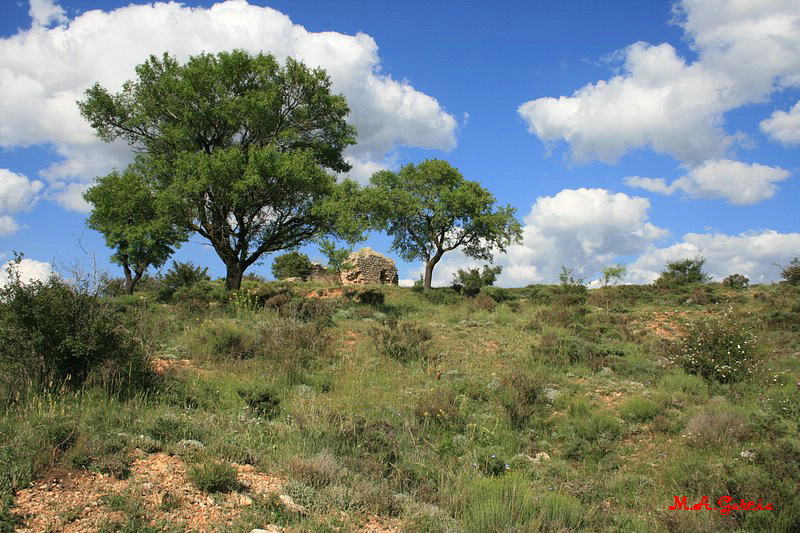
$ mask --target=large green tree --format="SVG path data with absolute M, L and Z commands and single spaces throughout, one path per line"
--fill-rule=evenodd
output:
M 371 186 L 364 191 L 373 226 L 386 231 L 393 239 L 392 247 L 407 261 L 418 259 L 425 260 L 424 288 L 430 288 L 434 268 L 446 252 L 460 248 L 467 257 L 491 261 L 493 251 L 503 252 L 508 246 L 521 239 L 521 226 L 514 216 L 515 209 L 510 206 L 495 208 L 495 197 L 477 182 L 466 180 L 458 170 L 444 160 L 428 160 L 417 165 L 407 164 L 398 172 L 378 171 L 371 177 Z
M 103 140 L 125 139 L 135 151 L 151 160 L 160 195 L 184 228 L 207 239 L 227 267 L 226 287 L 238 290 L 244 271 L 266 253 L 294 248 L 314 237 L 329 233 L 339 235 L 357 232 L 347 206 L 357 186 L 351 182 L 337 183 L 333 173 L 351 169 L 341 152 L 355 141 L 355 129 L 345 122 L 349 109 L 343 96 L 331 93 L 329 78 L 322 69 L 311 69 L 289 57 L 282 66 L 273 56 L 236 51 L 192 56 L 184 65 L 165 53 L 160 59 L 154 56 L 136 68 L 137 80 L 125 82 L 121 92 L 113 94 L 99 85 L 92 86 L 79 106 L 82 114 Z
M 152 186 L 148 181 L 145 168 L 140 164 L 134 163 L 122 172 L 115 171 L 98 179 L 97 183 L 86 191 L 84 198 L 94 207 L 87 223 L 90 227 L 102 233 L 109 247 L 115 250 L 112 260 L 122 266 L 125 277 L 125 294 L 132 294 L 135 286 L 149 266 L 160 267 L 181 243 L 187 239 L 187 234 L 160 205 Z

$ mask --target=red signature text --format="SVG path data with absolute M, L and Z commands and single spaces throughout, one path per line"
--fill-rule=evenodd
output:
M 723 515 L 728 515 L 731 511 L 738 510 L 774 510 L 771 503 L 762 504 L 762 500 L 754 501 L 748 501 L 741 499 L 738 503 L 734 503 L 733 499 L 729 496 L 723 496 L 717 500 L 718 507 L 712 507 L 707 496 L 703 496 L 698 503 L 693 505 L 687 504 L 687 497 L 674 496 L 674 505 L 668 507 L 671 510 L 699 510 L 703 509 L 707 510 L 718 511 Z

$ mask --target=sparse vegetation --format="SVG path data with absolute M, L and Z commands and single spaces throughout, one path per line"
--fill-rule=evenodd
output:
M 136 473 L 141 458 L 167 456 L 185 467 L 187 487 L 207 493 L 209 508 L 232 509 L 231 529 L 247 531 L 271 523 L 303 530 L 356 530 L 374 515 L 393 522 L 399 530 L 462 531 L 664 530 L 696 527 L 695 518 L 667 511 L 676 494 L 740 497 L 777 503 L 800 498 L 796 484 L 798 447 L 797 330 L 772 321 L 775 308 L 792 310 L 798 295 L 785 285 L 759 286 L 736 293 L 736 304 L 714 304 L 735 293 L 721 284 L 709 284 L 707 302 L 685 307 L 683 288 L 608 286 L 590 292 L 568 272 L 565 285 L 508 289 L 496 298 L 483 294 L 491 309 L 448 288 L 424 292 L 387 286 L 345 291 L 333 298 L 318 301 L 303 284 L 250 282 L 243 297 L 255 305 L 237 303 L 239 294 L 196 309 L 179 302 L 157 303 L 158 284 L 138 289 L 147 305 L 116 298 L 96 298 L 96 304 L 119 310 L 105 315 L 122 331 L 150 337 L 136 348 L 153 361 L 162 374 L 123 395 L 90 381 L 50 390 L 28 380 L 22 393 L 7 392 L 0 427 L 0 489 L 7 499 L 53 469 L 100 473 L 125 484 L 92 512 L 115 509 L 103 526 L 108 530 L 188 529 L 176 519 L 194 502 L 173 488 L 154 501 L 144 496 Z M 744 530 L 788 531 L 800 522 L 800 512 L 779 504 L 771 514 L 704 515 L 705 529 L 721 529 L 736 520 Z M 250 489 L 243 470 L 282 478 L 281 492 L 291 501 Z M 0 519 L 9 524 L 19 520 L 13 506 Z M 659 511 L 632 517 L 626 510 L 640 507 Z M 82 520 L 67 507 L 57 520 Z M 0 304 L 5 314 L 13 300 Z

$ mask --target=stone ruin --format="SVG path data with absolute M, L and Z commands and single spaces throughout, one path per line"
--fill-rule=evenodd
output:
M 365 247 L 350 254 L 347 261 L 353 268 L 341 272 L 340 278 L 343 285 L 359 285 L 398 284 L 398 270 L 393 260 L 367 247 Z

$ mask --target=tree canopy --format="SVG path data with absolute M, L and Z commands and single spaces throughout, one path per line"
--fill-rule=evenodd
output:
M 107 245 L 116 251 L 111 260 L 121 265 L 125 275 L 125 294 L 132 294 L 136 284 L 150 265 L 157 268 L 164 264 L 177 247 L 188 238 L 187 233 L 174 222 L 172 218 L 160 205 L 141 165 L 133 164 L 122 172 L 115 171 L 99 179 L 95 185 L 86 191 L 84 198 L 94 207 L 87 224 L 104 235 Z
M 411 164 L 403 166 L 399 172 L 377 171 L 371 178 L 371 187 L 364 189 L 372 225 L 387 232 L 393 238 L 392 247 L 407 261 L 421 259 L 425 261 L 424 289 L 430 288 L 433 270 L 445 252 L 460 248 L 467 257 L 491 261 L 494 250 L 503 252 L 508 246 L 521 238 L 521 226 L 514 216 L 515 209 L 510 206 L 495 208 L 495 197 L 477 182 L 466 180 L 456 168 L 441 160 L 428 160 L 417 165 Z
M 355 141 L 355 129 L 345 121 L 349 109 L 343 96 L 331 93 L 329 78 L 322 69 L 311 69 L 290 58 L 281 66 L 273 56 L 236 51 L 193 56 L 183 65 L 166 53 L 160 58 L 153 56 L 136 68 L 137 80 L 124 83 L 121 93 L 113 94 L 96 83 L 79 103 L 80 111 L 103 140 L 124 139 L 147 164 L 161 197 L 185 231 L 195 232 L 209 241 L 227 268 L 226 287 L 238 290 L 244 271 L 266 253 L 294 248 L 310 239 L 327 233 L 353 238 L 361 233 L 347 205 L 354 197 L 355 183 L 347 181 L 338 185 L 333 174 L 351 169 L 341 152 Z

